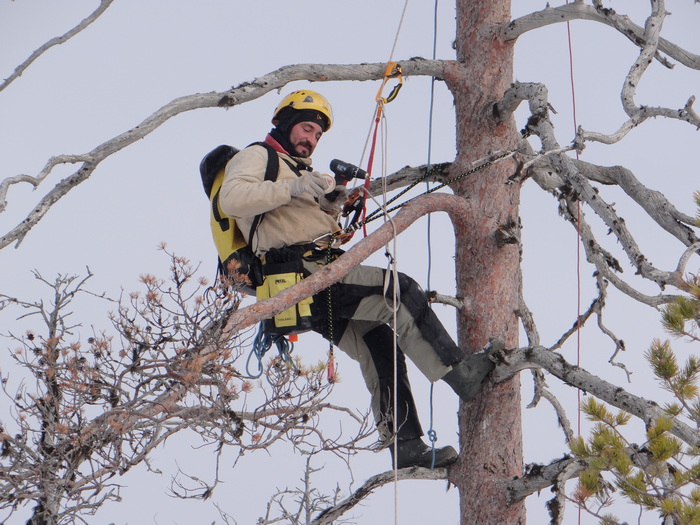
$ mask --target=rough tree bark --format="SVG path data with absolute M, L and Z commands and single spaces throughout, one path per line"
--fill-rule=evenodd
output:
M 461 180 L 452 189 L 465 199 L 464 230 L 456 229 L 456 271 L 458 296 L 466 298 L 466 308 L 459 314 L 458 333 L 460 346 L 467 352 L 479 351 L 491 337 L 500 337 L 511 348 L 517 346 L 518 321 L 514 312 L 517 308 L 519 245 L 516 241 L 503 243 L 498 230 L 518 228 L 519 185 L 506 185 L 507 178 L 515 169 L 511 160 L 490 167 Z M 516 148 L 518 135 L 512 118 L 500 123 L 492 110 L 512 81 L 513 44 L 502 39 L 502 29 L 510 20 L 510 0 L 483 2 L 473 0 L 458 0 L 457 5 L 457 65 L 448 71 L 446 80 L 454 97 L 457 117 L 457 156 L 452 173 L 462 173 L 472 160 L 493 151 Z M 460 459 L 449 478 L 460 490 L 461 524 L 510 524 L 525 523 L 525 508 L 523 502 L 506 505 L 504 482 L 522 473 L 523 460 L 519 378 L 515 376 L 510 381 L 484 389 L 478 398 L 460 407 Z

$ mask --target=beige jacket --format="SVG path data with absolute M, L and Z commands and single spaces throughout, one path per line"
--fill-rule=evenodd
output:
M 308 193 L 292 198 L 289 191 L 288 181 L 295 179 L 297 175 L 284 161 L 285 157 L 295 165 L 300 162 L 310 167 L 311 159 L 294 158 L 280 153 L 279 172 L 276 181 L 265 181 L 264 176 L 267 164 L 267 149 L 258 145 L 253 145 L 237 153 L 226 166 L 225 177 L 221 190 L 219 201 L 220 208 L 227 215 L 235 220 L 240 230 L 247 241 L 253 219 L 258 214 L 265 213 L 254 237 L 252 247 L 260 258 L 271 248 L 309 243 L 340 228 L 335 219 L 324 212 L 314 198 Z

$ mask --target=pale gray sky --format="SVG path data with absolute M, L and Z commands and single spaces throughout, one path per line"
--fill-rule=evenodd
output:
M 0 95 L 0 177 L 38 173 L 51 155 L 85 152 L 135 125 L 175 97 L 198 92 L 221 91 L 287 64 L 381 62 L 389 58 L 404 2 L 303 0 L 293 3 L 264 0 L 254 2 L 161 0 L 117 0 L 97 22 L 66 44 L 50 50 Z M 215 257 L 209 234 L 207 205 L 196 170 L 203 154 L 222 142 L 240 147 L 264 137 L 280 94 L 271 93 L 242 107 L 198 111 L 177 117 L 141 141 L 105 161 L 92 177 L 59 202 L 19 246 L 0 250 L 0 291 L 30 299 L 46 293 L 32 278 L 31 268 L 51 279 L 57 273 L 94 272 L 90 289 L 115 296 L 139 288 L 140 273 L 166 274 L 168 261 L 156 248 L 163 241 L 178 254 L 202 263 L 202 273 L 213 278 Z M 125 504 L 112 505 L 91 523 L 220 523 L 211 500 L 245 525 L 263 513 L 265 498 L 276 488 L 298 485 L 301 463 L 286 446 L 275 447 L 273 456 L 247 455 L 208 502 L 180 502 L 163 496 L 176 460 L 210 473 L 207 453 L 190 449 L 191 439 L 177 438 L 156 456 L 156 463 L 166 474 L 158 476 L 136 471 L 123 478 Z M 576 235 L 557 215 L 555 200 L 529 182 L 522 191 L 525 284 L 527 299 L 536 316 L 544 344 L 552 344 L 576 316 Z M 666 194 L 681 210 L 693 215 L 692 192 L 698 189 L 697 132 L 679 122 L 657 121 L 643 125 L 615 147 L 588 146 L 582 160 L 631 167 L 643 183 Z M 611 29 L 586 21 L 572 24 L 578 124 L 590 130 L 612 133 L 625 119 L 619 104 L 620 85 L 639 50 Z M 648 394 L 655 389 L 641 356 L 653 336 L 663 336 L 656 314 L 611 291 L 606 322 L 629 345 L 625 361 L 634 374 L 630 385 L 621 371 L 605 364 L 612 351 L 610 342 L 587 328 L 582 335 L 582 364 L 638 394 Z M 3 79 L 39 45 L 71 28 L 97 6 L 96 0 L 4 2 L 0 2 L 0 73 Z M 567 145 L 574 136 L 566 25 L 560 24 L 523 36 L 516 48 L 516 80 L 547 83 L 560 142 Z M 371 120 L 378 83 L 313 84 L 331 100 L 337 122 L 317 148 L 314 165 L 323 171 L 333 157 L 359 164 Z M 388 106 L 387 167 L 389 171 L 427 161 L 429 79 L 408 78 L 397 100 Z M 435 482 L 411 482 L 398 485 L 398 523 L 456 523 L 458 507 L 457 492 Z M 638 101 L 681 108 L 698 87 L 698 74 L 678 66 L 671 72 L 654 63 L 638 90 Z M 550 408 L 544 405 L 524 412 L 526 462 L 545 462 L 566 452 Z M 410 0 L 393 59 L 432 56 L 433 2 Z M 448 219 L 433 216 L 431 285 L 443 294 L 454 292 L 453 239 Z M 640 243 L 653 254 L 652 261 L 666 270 L 674 267 L 682 248 L 651 229 L 622 195 L 602 190 L 631 225 L 640 219 Z M 700 51 L 697 29 L 700 7 L 689 0 L 672 0 L 662 34 L 693 52 Z M 454 159 L 454 119 L 449 92 L 437 82 L 431 159 L 436 162 Z M 422 220 L 401 237 L 396 255 L 400 270 L 426 282 L 426 223 Z M 7 209 L 0 217 L 3 234 L 18 223 L 47 190 L 72 170 L 60 167 L 37 191 L 17 185 L 9 192 Z M 395 488 L 386 486 L 353 512 L 360 525 L 395 522 Z M 440 384 L 436 388 L 435 423 L 440 445 L 457 443 L 456 397 Z M 335 388 L 333 397 L 365 411 L 369 401 L 354 363 L 340 354 L 339 365 L 344 381 Z M 439 6 L 437 57 L 453 59 L 454 4 L 443 0 Z M 85 338 L 93 327 L 108 327 L 104 308 L 89 302 L 75 310 Z M 356 482 L 391 466 L 388 452 L 360 457 L 355 463 Z M 429 426 L 428 382 L 412 368 L 411 375 L 424 426 Z M 641 24 L 649 7 L 646 2 L 627 0 L 606 3 Z M 296 352 L 319 359 L 327 345 L 314 335 L 304 335 Z M 528 503 L 530 523 L 543 523 L 546 494 Z M 590 277 L 592 268 L 582 263 L 583 309 L 595 292 Z M 549 381 L 573 414 L 576 404 L 576 392 Z M 543 8 L 545 1 L 516 0 L 513 16 Z M 329 462 L 320 480 L 344 480 L 340 464 Z M 454 313 L 449 307 L 435 306 L 442 320 L 454 333 Z M 0 311 L 0 331 L 17 326 L 12 315 Z M 523 373 L 523 404 L 531 400 L 528 375 Z M 563 350 L 568 360 L 575 360 L 575 347 Z M 384 267 L 384 257 L 377 253 L 370 261 Z M 0 370 L 7 371 L 7 356 L 0 358 Z M 309 85 L 300 81 L 282 92 Z M 633 271 L 624 262 L 625 276 Z

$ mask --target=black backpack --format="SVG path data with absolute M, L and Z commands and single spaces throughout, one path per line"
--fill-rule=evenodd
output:
M 243 289 L 252 294 L 263 281 L 262 266 L 261 262 L 243 236 L 234 220 L 221 212 L 219 205 L 219 192 L 224 179 L 226 165 L 239 150 L 229 145 L 221 145 L 210 152 L 202 159 L 199 169 L 204 190 L 210 201 L 210 222 L 213 238 L 218 254 L 218 270 L 219 274 L 229 277 L 242 285 Z M 279 169 L 279 158 L 275 149 L 263 142 L 257 142 L 252 144 L 264 146 L 268 153 L 265 180 L 276 181 Z M 254 218 L 248 238 L 251 242 L 264 214 L 260 214 Z

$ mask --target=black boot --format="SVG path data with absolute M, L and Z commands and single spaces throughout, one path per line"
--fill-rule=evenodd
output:
M 442 379 L 466 402 L 472 400 L 480 390 L 483 381 L 493 369 L 495 365 L 491 358 L 494 353 L 505 348 L 504 342 L 499 339 L 491 339 L 484 351 L 479 353 L 467 355 L 448 372 Z
M 435 461 L 433 466 L 433 450 L 423 442 L 421 438 L 416 438 L 407 440 L 399 440 L 397 446 L 397 457 L 396 468 L 400 469 L 409 467 L 438 468 L 445 467 L 457 460 L 458 454 L 456 450 L 451 446 L 447 446 L 435 449 Z M 390 448 L 392 459 L 392 465 L 394 465 L 394 448 L 393 444 Z

